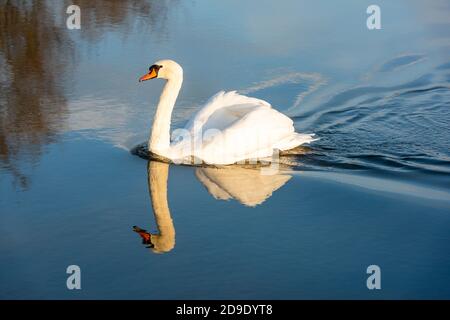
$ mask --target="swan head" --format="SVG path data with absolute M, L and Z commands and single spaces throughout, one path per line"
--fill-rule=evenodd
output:
M 183 70 L 181 66 L 176 62 L 172 60 L 159 60 L 149 67 L 149 72 L 141 77 L 140 76 L 139 82 L 140 82 L 156 78 L 164 79 L 168 80 L 176 78 L 182 78 Z

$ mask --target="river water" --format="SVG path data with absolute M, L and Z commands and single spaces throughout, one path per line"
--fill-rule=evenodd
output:
M 66 25 L 68 1 L 0 2 L 0 297 L 4 299 L 38 298 L 87 299 L 202 299 L 211 298 L 292 299 L 329 298 L 333 299 L 450 298 L 450 3 L 446 1 L 376 1 L 381 9 L 381 30 L 369 30 L 366 25 L 368 1 L 345 0 L 336 6 L 327 1 L 142 1 L 76 1 L 81 9 L 81 30 L 68 30 Z M 184 84 L 173 114 L 173 128 L 182 126 L 207 99 L 220 90 L 234 90 L 266 100 L 292 118 L 298 132 L 313 133 L 320 137 L 299 155 L 288 156 L 277 175 L 262 175 L 254 168 L 202 168 L 149 162 L 131 154 L 130 150 L 147 139 L 163 82 L 155 80 L 138 85 L 137 80 L 155 60 L 173 58 L 184 67 Z M 67 266 L 76 264 L 81 268 L 82 290 L 67 290 Z M 367 290 L 367 267 L 371 265 L 381 267 L 381 290 Z M 145 244 L 132 227 L 136 225 L 152 234 L 152 242 Z

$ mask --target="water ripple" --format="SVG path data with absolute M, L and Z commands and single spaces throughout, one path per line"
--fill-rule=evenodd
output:
M 397 85 L 384 87 L 368 86 L 347 89 L 338 93 L 314 110 L 309 111 L 301 117 L 295 118 L 297 126 L 308 122 L 308 130 L 313 130 L 321 139 L 315 143 L 311 153 L 299 159 L 301 170 L 357 170 L 394 179 L 405 179 L 414 184 L 425 184 L 436 187 L 448 189 L 450 174 L 450 108 L 450 83 L 436 83 L 437 74 L 425 74 L 412 81 Z

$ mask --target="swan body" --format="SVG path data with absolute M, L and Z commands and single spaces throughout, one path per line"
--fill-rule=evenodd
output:
M 213 96 L 182 129 L 176 129 L 172 134 L 172 143 L 170 137 L 170 128 L 171 116 L 183 79 L 183 71 L 180 65 L 171 60 L 160 60 L 150 67 L 150 72 L 142 77 L 140 81 L 158 78 L 166 79 L 167 81 L 160 98 L 154 120 L 152 130 L 148 144 L 148 149 L 152 153 L 175 162 L 199 161 L 208 164 L 224 165 L 237 163 L 251 159 L 269 159 L 273 155 L 275 150 L 284 151 L 315 140 L 312 134 L 302 134 L 295 132 L 292 119 L 272 108 L 270 104 L 263 100 L 242 95 L 234 91 L 226 92 L 222 91 Z

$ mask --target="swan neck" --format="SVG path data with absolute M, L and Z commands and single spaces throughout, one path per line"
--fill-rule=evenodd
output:
M 167 80 L 161 95 L 159 101 L 154 119 L 151 133 L 148 147 L 151 152 L 164 156 L 165 156 L 170 146 L 170 129 L 172 112 L 180 90 L 182 85 L 182 75 L 176 75 Z

